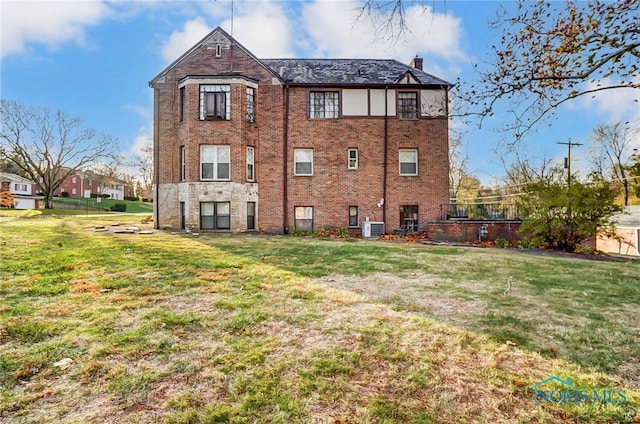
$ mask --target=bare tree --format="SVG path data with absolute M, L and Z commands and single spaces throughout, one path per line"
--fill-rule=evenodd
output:
M 465 103 L 465 107 L 459 111 L 463 117 L 479 116 L 481 125 L 484 118 L 500 111 L 506 111 L 508 118 L 500 124 L 504 130 L 513 132 L 514 142 L 546 118 L 554 115 L 556 108 L 566 102 L 584 96 L 592 96 L 599 92 L 616 89 L 638 89 L 640 68 L 640 2 L 636 0 L 607 1 L 603 0 L 556 2 L 545 0 L 520 0 L 501 7 L 490 26 L 503 32 L 500 40 L 492 48 L 493 52 L 486 62 L 474 64 L 478 74 L 477 81 L 460 81 L 452 95 Z M 398 40 L 404 32 L 411 30 L 407 27 L 406 12 L 408 5 L 422 5 L 425 9 L 439 4 L 446 8 L 446 1 L 410 0 L 365 0 L 358 18 L 369 17 L 384 36 Z
M 622 188 L 624 206 L 628 205 L 630 186 L 630 172 L 632 167 L 634 150 L 633 149 L 634 135 L 638 133 L 638 130 L 633 130 L 627 126 L 619 122 L 614 124 L 604 125 L 602 124 L 595 127 L 591 138 L 592 144 L 592 162 L 596 173 L 606 179 L 611 179 L 617 182 Z
M 130 166 L 136 170 L 136 176 L 139 182 L 139 187 L 140 189 L 138 195 L 142 195 L 142 193 L 146 193 L 147 197 L 151 193 L 153 182 L 153 150 L 152 139 L 148 138 L 140 153 L 134 156 L 133 160 Z
M 0 150 L 35 182 L 45 198 L 45 208 L 52 208 L 53 193 L 69 175 L 78 172 L 100 160 L 114 158 L 117 147 L 117 140 L 106 135 L 97 135 L 94 129 L 82 127 L 82 119 L 71 117 L 63 111 L 52 112 L 46 109 L 35 109 L 14 101 L 0 100 Z
M 598 92 L 617 89 L 639 89 L 640 85 L 637 78 L 640 67 L 640 3 L 636 0 L 573 2 L 560 2 L 519 0 L 513 12 L 502 9 L 492 26 L 503 29 L 500 43 L 493 47 L 493 55 L 487 67 L 478 67 L 479 81 L 462 91 L 461 95 L 481 117 L 491 115 L 500 103 L 506 107 L 511 117 L 504 127 L 512 131 L 516 140 L 546 117 L 553 115 L 557 107 L 566 102 L 584 96 L 592 96 Z

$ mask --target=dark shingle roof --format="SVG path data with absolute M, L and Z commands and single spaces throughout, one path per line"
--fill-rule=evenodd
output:
M 395 84 L 409 71 L 419 84 L 439 86 L 452 86 L 448 82 L 422 71 L 394 60 L 384 59 L 260 59 L 265 64 L 284 80 L 297 84 Z

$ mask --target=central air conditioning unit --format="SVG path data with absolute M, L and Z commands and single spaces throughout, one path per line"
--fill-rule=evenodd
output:
M 385 234 L 385 226 L 384 222 L 364 221 L 362 227 L 362 238 L 376 238 L 381 236 Z

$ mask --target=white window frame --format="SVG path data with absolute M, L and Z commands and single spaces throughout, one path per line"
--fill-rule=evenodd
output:
M 180 180 L 185 182 L 186 178 L 186 146 L 182 145 L 181 147 L 180 145 Z
M 200 120 L 230 120 L 231 101 L 231 92 L 229 84 L 202 84 L 200 87 Z M 213 102 L 214 108 L 210 114 L 206 107 L 207 103 L 207 99 L 210 95 L 215 97 Z M 224 105 L 219 104 L 224 98 Z
M 404 176 L 414 176 L 418 175 L 418 149 L 399 149 L 399 175 Z M 403 172 L 403 164 L 414 164 L 415 168 L 415 172 Z M 413 160 L 407 160 L 407 156 L 413 155 Z
M 253 147 L 247 147 L 247 152 L 246 150 L 247 156 L 246 155 L 247 167 L 247 181 L 251 181 L 251 182 L 255 181 L 255 148 Z
M 230 146 L 228 145 L 200 145 L 200 180 L 205 181 L 227 181 L 231 179 L 231 163 Z M 204 173 L 204 166 L 209 164 L 212 165 L 212 178 L 205 178 Z M 219 166 L 226 163 L 227 175 L 220 176 L 221 172 L 224 172 L 224 167 Z M 205 159 L 208 159 L 211 158 L 211 162 L 205 162 Z M 226 155 L 227 161 L 220 160 L 225 158 Z
M 309 119 L 338 119 L 340 115 L 340 95 L 339 91 L 310 91 L 309 98 Z
M 301 148 L 299 149 L 294 149 L 294 176 L 313 176 L 313 149 L 305 148 Z M 298 164 L 310 163 L 310 173 L 303 172 L 299 172 L 298 168 L 299 168 Z M 300 160 L 303 159 L 310 159 L 311 160 Z M 308 157 L 303 157 L 306 155 Z
M 348 149 L 348 169 L 351 170 L 357 170 L 359 165 L 359 158 L 358 149 L 350 148 L 352 149 Z

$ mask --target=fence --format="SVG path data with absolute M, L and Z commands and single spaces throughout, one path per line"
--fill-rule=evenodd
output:
M 455 220 L 516 220 L 520 219 L 516 205 L 511 204 L 489 203 L 475 203 L 473 204 L 452 204 L 440 205 L 440 220 L 444 221 Z

